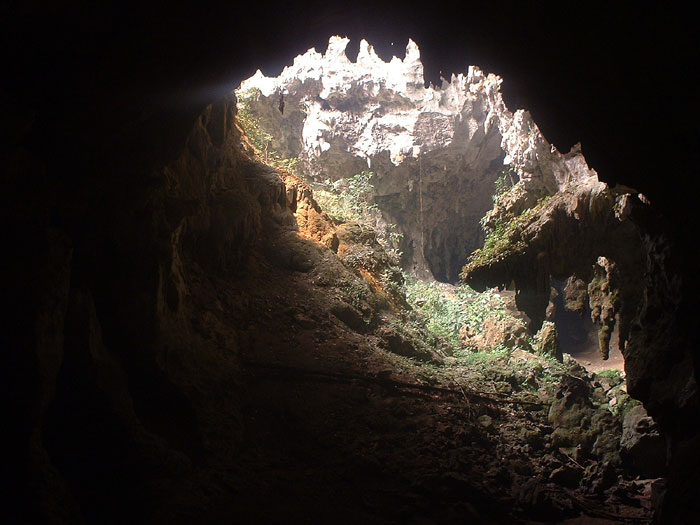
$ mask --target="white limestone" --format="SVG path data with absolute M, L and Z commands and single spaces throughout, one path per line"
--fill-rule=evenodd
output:
M 571 180 L 595 177 L 596 173 L 588 167 L 577 146 L 569 154 L 563 155 L 547 142 L 528 112 L 521 110 L 511 113 L 505 105 L 500 90 L 502 79 L 495 74 L 486 74 L 475 66 L 470 66 L 466 74 L 453 75 L 449 81 L 444 79 L 441 87 L 425 87 L 419 49 L 415 42 L 409 40 L 403 60 L 395 56 L 388 62 L 383 61 L 366 40 L 362 40 L 356 62 L 350 62 L 345 52 L 349 39 L 336 36 L 330 38 L 327 50 L 323 55 L 312 48 L 298 57 L 276 77 L 266 77 L 259 71 L 241 84 L 240 90 L 259 89 L 266 98 L 281 93 L 301 105 L 305 115 L 301 139 L 303 144 L 302 156 L 309 161 L 320 158 L 337 147 L 372 164 L 372 159 L 387 151 L 394 166 L 402 164 L 406 159 L 450 147 L 458 134 L 464 143 L 452 146 L 467 151 L 472 143 L 475 148 L 481 148 L 484 138 L 495 127 L 500 136 L 500 147 L 505 154 L 503 163 L 512 166 L 522 179 L 539 179 L 551 193 Z

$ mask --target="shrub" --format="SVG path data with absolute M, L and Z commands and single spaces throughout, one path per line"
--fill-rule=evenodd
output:
M 364 223 L 369 223 L 372 216 L 378 214 L 378 207 L 372 202 L 373 188 L 370 180 L 374 173 L 370 171 L 363 171 L 341 182 L 346 186 L 339 191 L 327 180 L 324 184 L 314 184 L 314 196 L 319 205 L 332 217 L 339 222 L 347 222 L 354 221 Z
M 405 293 L 407 301 L 413 309 L 415 320 L 434 336 L 444 340 L 455 350 L 461 346 L 459 337 L 461 328 L 468 325 L 475 333 L 481 332 L 484 320 L 490 316 L 506 316 L 504 302 L 492 289 L 480 294 L 464 284 L 453 289 L 448 285 L 444 285 L 434 282 L 428 282 L 406 276 L 405 281 Z

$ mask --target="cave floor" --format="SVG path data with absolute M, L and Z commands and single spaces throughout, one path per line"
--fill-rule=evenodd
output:
M 199 296 L 201 310 L 217 317 L 208 327 L 220 327 L 220 338 L 228 338 L 232 321 L 239 328 L 236 339 L 243 375 L 239 388 L 243 406 L 240 438 L 230 445 L 238 449 L 235 462 L 214 467 L 214 494 L 208 504 L 208 517 L 221 520 L 234 513 L 243 520 L 298 522 L 413 522 L 540 523 L 549 522 L 584 523 L 643 522 L 650 521 L 649 482 L 622 476 L 604 490 L 566 480 L 550 481 L 553 471 L 569 473 L 586 467 L 551 446 L 546 393 L 505 387 L 494 367 L 464 366 L 449 357 L 444 365 L 426 363 L 393 354 L 380 347 L 374 334 L 356 332 L 331 315 L 328 290 L 318 285 L 312 273 L 292 272 L 272 266 L 261 259 L 251 266 L 256 275 L 234 285 L 224 280 L 210 284 Z M 516 368 L 535 356 L 529 354 L 510 364 Z
M 609 369 L 624 370 L 624 358 L 617 345 L 611 346 L 608 360 L 603 359 L 596 345 L 571 356 L 590 372 L 595 372 Z

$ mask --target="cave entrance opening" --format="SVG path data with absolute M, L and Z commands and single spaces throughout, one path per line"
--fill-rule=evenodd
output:
M 564 294 L 565 282 L 552 279 L 552 285 L 557 292 L 553 300 L 554 307 L 551 319 L 557 327 L 559 345 L 562 352 L 569 354 L 590 372 L 611 369 L 624 370 L 624 358 L 619 348 L 618 323 L 616 323 L 610 342 L 610 351 L 608 360 L 603 360 L 598 345 L 598 327 L 591 319 L 591 309 L 587 304 L 583 313 L 568 310 L 565 305 Z

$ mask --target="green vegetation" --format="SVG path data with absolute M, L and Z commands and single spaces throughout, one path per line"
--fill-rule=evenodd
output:
M 494 227 L 487 235 L 483 247 L 474 251 L 470 257 L 468 263 L 464 266 L 460 276 L 464 281 L 470 272 L 480 267 L 489 265 L 504 259 L 509 255 L 523 251 L 527 245 L 523 236 L 525 228 L 545 207 L 551 197 L 542 197 L 535 206 L 525 210 L 518 216 L 507 213 L 503 216 L 496 219 Z
M 273 138 L 271 134 L 264 130 L 259 118 L 253 114 L 251 107 L 252 103 L 259 100 L 261 93 L 258 88 L 253 88 L 245 91 L 237 91 L 236 94 L 238 102 L 237 107 L 237 118 L 246 136 L 255 149 L 259 160 L 277 169 L 281 169 L 298 176 L 302 176 L 301 163 L 301 159 L 297 157 L 289 158 L 282 157 L 272 146 Z
M 381 220 L 382 215 L 377 205 L 373 202 L 374 188 L 370 180 L 375 174 L 371 171 L 365 170 L 349 178 L 339 180 L 332 184 L 329 179 L 322 183 L 308 181 L 314 191 L 314 198 L 321 208 L 338 223 L 355 222 L 374 229 Z M 403 235 L 395 224 L 388 224 L 376 230 L 376 239 L 397 266 L 400 264 L 401 250 Z
M 508 169 L 504 169 L 494 183 L 494 194 L 492 195 L 492 199 L 495 205 L 499 205 L 501 202 L 504 195 L 515 186 L 514 179 L 515 169 L 509 166 Z
M 361 223 L 370 223 L 370 217 L 378 214 L 378 208 L 372 201 L 373 187 L 370 181 L 374 173 L 370 171 L 363 171 L 347 179 L 339 181 L 334 185 L 328 180 L 322 184 L 314 184 L 314 197 L 323 210 L 340 223 L 353 221 Z
M 622 376 L 622 371 L 615 369 L 608 369 L 604 370 L 601 370 L 595 373 L 596 379 L 608 379 L 612 385 L 616 385 L 621 384 L 624 380 Z
M 246 91 L 236 91 L 237 101 L 237 117 L 242 128 L 252 145 L 257 149 L 259 153 L 264 153 L 273 137 L 263 129 L 258 118 L 253 115 L 251 108 L 251 103 L 260 99 L 261 93 L 256 87 Z
M 506 316 L 504 304 L 500 296 L 492 290 L 480 294 L 464 284 L 451 290 L 449 286 L 434 282 L 427 282 L 406 275 L 404 288 L 407 301 L 413 309 L 415 320 L 425 328 L 427 332 L 433 336 L 446 341 L 452 348 L 453 352 L 460 348 L 459 338 L 462 327 L 468 327 L 475 333 L 480 333 L 485 319 L 490 316 Z
M 511 395 L 518 392 L 539 395 L 541 388 L 545 390 L 548 396 L 552 396 L 556 390 L 562 376 L 568 372 L 566 366 L 550 357 L 533 355 L 529 358 L 523 358 L 523 352 L 518 353 L 514 350 L 499 346 L 488 352 L 474 352 L 464 349 L 457 350 L 453 355 L 456 360 L 456 364 L 462 371 L 462 377 L 466 378 L 473 384 L 478 385 L 484 390 L 494 390 L 499 393 Z
M 511 352 L 511 350 L 503 346 L 498 346 L 490 352 L 476 352 L 466 349 L 458 349 L 453 355 L 457 360 L 458 364 L 465 366 L 476 367 L 482 368 L 487 367 L 494 366 L 507 360 Z
M 616 396 L 618 400 L 618 404 L 610 408 L 611 412 L 615 415 L 619 417 L 622 422 L 624 419 L 631 409 L 642 404 L 641 402 L 633 398 L 626 393 L 619 389 L 617 389 Z

